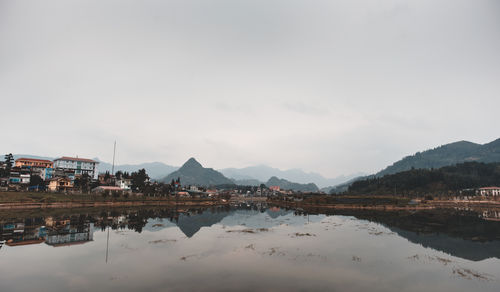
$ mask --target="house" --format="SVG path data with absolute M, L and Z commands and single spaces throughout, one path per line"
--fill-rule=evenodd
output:
M 98 173 L 97 169 L 99 162 L 95 161 L 91 159 L 82 158 L 66 157 L 65 156 L 54 160 L 54 168 L 58 170 L 73 171 L 76 177 L 83 174 L 88 174 L 91 178 L 97 179 Z
M 62 192 L 69 191 L 73 189 L 73 182 L 70 178 L 64 177 L 58 177 L 50 180 L 48 186 L 49 191 L 56 192 Z
M 500 187 L 497 187 L 493 186 L 491 187 L 487 187 L 479 188 L 479 194 L 483 196 L 500 196 Z
M 120 189 L 125 190 L 131 190 L 132 180 L 130 179 L 121 178 L 123 179 L 116 180 L 115 183 L 116 186 L 120 187 Z

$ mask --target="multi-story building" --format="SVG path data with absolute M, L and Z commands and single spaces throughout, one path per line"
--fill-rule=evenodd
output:
M 70 171 L 74 171 L 75 177 L 87 173 L 91 178 L 97 179 L 98 173 L 97 169 L 99 162 L 89 159 L 81 158 L 75 157 L 77 158 L 69 157 L 62 157 L 54 160 L 54 168 L 60 170 Z
M 15 165 L 16 167 L 20 167 L 27 166 L 25 167 L 49 168 L 53 168 L 53 162 L 49 160 L 38 159 L 28 158 L 19 158 L 15 160 Z
M 26 168 L 30 170 L 30 175 L 36 175 L 40 176 L 44 180 L 48 180 L 52 178 L 53 168 L 53 162 L 49 160 L 38 159 L 28 158 L 20 158 L 15 161 L 15 167 Z
M 31 170 L 27 167 L 13 167 L 10 172 L 9 181 L 10 184 L 29 184 L 30 182 L 31 174 Z

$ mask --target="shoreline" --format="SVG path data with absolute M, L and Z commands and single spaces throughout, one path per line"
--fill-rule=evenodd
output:
M 68 208 L 75 208 L 98 207 L 123 207 L 146 206 L 169 206 L 173 207 L 180 206 L 194 206 L 201 207 L 225 205 L 228 204 L 227 202 L 207 200 L 184 200 L 180 201 L 164 200 L 147 200 L 143 201 L 99 201 L 95 202 L 85 201 L 59 202 L 12 202 L 0 203 L 0 210 L 30 209 Z
M 378 205 L 360 204 L 321 204 L 292 202 L 274 201 L 267 201 L 280 207 L 285 207 L 297 209 L 308 209 L 312 208 L 325 209 L 347 209 L 370 210 L 392 211 L 405 210 L 409 211 L 426 210 L 453 208 L 487 208 L 500 209 L 500 201 L 430 201 L 425 203 L 413 205 L 405 205 L 383 204 Z

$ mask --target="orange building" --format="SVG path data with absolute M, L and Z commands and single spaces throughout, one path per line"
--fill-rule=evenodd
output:
M 20 158 L 15 161 L 15 166 L 18 167 L 27 167 L 46 168 L 53 168 L 53 162 L 49 160 L 38 159 L 28 158 Z

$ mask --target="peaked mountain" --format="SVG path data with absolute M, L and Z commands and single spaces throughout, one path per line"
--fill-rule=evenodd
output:
M 267 181 L 266 185 L 267 187 L 274 186 L 278 186 L 282 189 L 286 190 L 290 190 L 306 192 L 315 192 L 319 191 L 318 187 L 313 183 L 303 184 L 295 183 L 284 179 L 280 179 L 274 176 Z
M 234 185 L 233 181 L 232 181 L 219 172 L 211 168 L 205 168 L 194 158 L 190 158 L 182 167 L 166 176 L 160 180 L 167 183 L 174 179 L 180 178 L 182 185 L 189 185 L 208 186 L 221 185 L 225 184 L 230 185 Z
M 346 176 L 339 176 L 335 178 L 324 178 L 321 174 L 313 172 L 306 172 L 300 169 L 296 169 L 282 170 L 264 165 L 257 165 L 259 166 L 254 166 L 242 168 L 230 168 L 220 169 L 219 171 L 227 177 L 231 178 L 237 181 L 242 180 L 255 180 L 264 182 L 273 176 L 283 178 L 290 181 L 304 184 L 312 182 L 321 187 L 333 186 L 347 181 L 355 177 L 365 175 L 360 173 Z
M 485 163 L 500 162 L 500 139 L 482 145 L 466 141 L 461 141 L 448 144 L 429 150 L 422 152 L 418 152 L 412 156 L 408 156 L 394 163 L 376 174 L 377 177 L 381 177 L 388 174 L 394 174 L 400 172 L 409 170 L 413 168 L 418 169 L 422 169 L 439 168 L 445 166 L 449 166 L 465 162 L 483 162 Z

